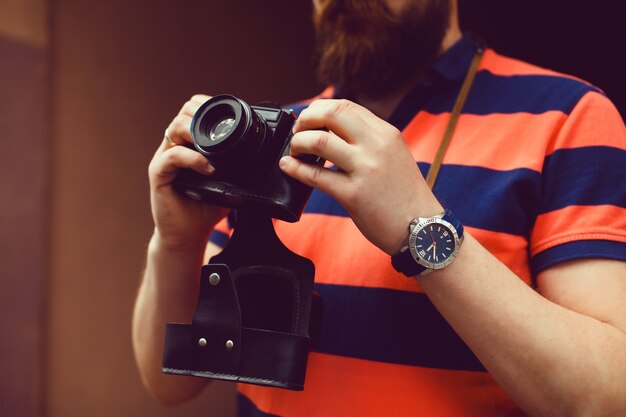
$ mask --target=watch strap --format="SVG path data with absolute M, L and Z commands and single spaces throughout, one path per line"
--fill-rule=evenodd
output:
M 391 258 L 392 265 L 397 271 L 402 273 L 408 277 L 412 277 L 420 274 L 426 270 L 427 268 L 422 265 L 417 263 L 413 257 L 409 248 L 408 245 L 403 247 L 399 253 L 395 255 Z
M 448 222 L 449 223 L 456 229 L 457 233 L 459 239 L 462 239 L 464 231 L 463 227 L 461 223 L 453 214 L 450 210 L 446 209 L 441 219 Z

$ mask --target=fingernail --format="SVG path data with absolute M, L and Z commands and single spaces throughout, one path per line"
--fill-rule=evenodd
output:
M 279 166 L 281 169 L 285 169 L 290 163 L 291 161 L 291 157 L 289 156 L 283 156 L 279 161 Z
M 209 163 L 208 165 L 207 163 L 206 169 L 207 173 L 212 174 L 215 170 L 215 168 Z

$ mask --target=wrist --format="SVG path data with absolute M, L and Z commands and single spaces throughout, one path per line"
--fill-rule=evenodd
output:
M 461 223 L 449 209 L 432 216 L 415 218 L 410 222 L 408 236 L 402 248 L 391 259 L 393 267 L 398 271 L 410 277 L 420 275 L 425 275 L 436 270 L 440 270 L 450 265 L 457 256 L 464 237 L 464 231 Z
M 444 212 L 444 208 L 437 200 L 434 196 L 426 202 L 421 201 L 421 204 L 412 205 L 397 216 L 397 222 L 395 228 L 394 238 L 393 242 L 386 251 L 391 256 L 399 252 L 407 243 L 409 235 L 409 226 L 414 219 L 420 217 L 431 217 L 443 212 Z
M 156 230 L 148 245 L 146 265 L 146 272 L 144 276 L 144 286 L 155 294 L 155 299 L 167 302 L 174 300 L 187 300 L 195 297 L 200 269 L 204 259 L 205 245 L 199 245 L 183 247 L 172 247 L 164 243 Z
M 154 231 L 149 243 L 148 250 L 148 254 L 157 254 L 161 256 L 168 254 L 168 253 L 176 256 L 195 257 L 203 255 L 207 245 L 210 232 L 205 237 L 193 239 L 170 239 L 166 238 L 159 232 L 158 228 L 155 227 Z

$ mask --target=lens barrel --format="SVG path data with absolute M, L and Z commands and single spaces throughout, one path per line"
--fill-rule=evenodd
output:
M 217 95 L 206 102 L 196 111 L 191 124 L 191 134 L 194 142 L 195 148 L 212 162 L 218 165 L 236 156 L 237 159 L 249 159 L 258 155 L 262 148 L 270 130 L 265 121 L 244 101 L 230 95 Z

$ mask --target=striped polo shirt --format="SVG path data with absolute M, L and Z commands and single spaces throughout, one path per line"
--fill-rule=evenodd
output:
M 626 259 L 626 129 L 619 113 L 600 90 L 578 79 L 508 58 L 486 49 L 433 191 L 443 206 L 453 211 L 470 234 L 530 286 L 539 272 L 560 262 L 580 258 Z M 310 356 L 303 393 L 243 384 L 238 387 L 239 416 L 387 416 L 464 416 L 487 417 L 524 415 L 486 372 L 485 368 L 430 302 L 417 283 L 393 270 L 389 257 L 363 237 L 346 212 L 335 200 L 315 189 L 299 223 L 275 222 L 278 235 L 289 249 L 314 261 L 316 268 L 316 289 L 323 297 L 324 311 L 321 336 Z M 424 177 L 435 154 L 476 47 L 474 40 L 466 35 L 434 63 L 427 79 L 408 93 L 388 120 L 401 131 Z M 226 221 L 219 224 L 212 236 L 214 242 L 224 244 L 229 232 Z M 320 97 L 336 97 L 340 94 L 329 88 Z M 298 113 L 306 104 L 293 108 Z

